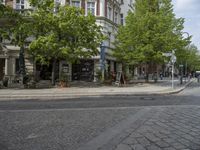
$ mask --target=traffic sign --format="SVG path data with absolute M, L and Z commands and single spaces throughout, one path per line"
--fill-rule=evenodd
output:
M 171 62 L 174 63 L 175 63 L 177 58 L 175 57 L 177 56 L 173 55 L 171 57 Z

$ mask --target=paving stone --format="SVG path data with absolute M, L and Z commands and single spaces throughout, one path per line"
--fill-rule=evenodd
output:
M 155 144 L 162 148 L 166 148 L 171 146 L 167 143 L 163 141 L 158 141 L 154 143 L 157 143 Z
M 138 133 L 133 132 L 130 136 L 131 137 L 135 137 L 133 138 L 139 137 L 143 137 L 143 135 Z
M 165 138 L 162 140 L 170 144 L 173 143 L 177 142 L 176 141 L 175 139 L 169 138 Z
M 128 137 L 130 138 L 127 138 L 121 143 L 130 145 L 133 144 L 138 144 L 138 141 L 134 138 Z
M 128 145 L 123 144 L 119 144 L 115 150 L 132 150 L 132 148 Z
M 145 148 L 148 150 L 161 150 L 161 148 L 159 148 L 159 147 L 155 145 L 152 145 Z
M 145 146 L 147 146 L 151 144 L 150 141 L 143 137 L 144 138 L 138 138 L 135 140 L 139 141 L 137 142 Z
M 172 143 L 171 146 L 179 150 L 181 150 L 187 148 L 187 147 L 180 143 L 176 142 L 177 143 Z
M 145 134 L 144 136 L 149 140 L 153 142 L 160 141 L 161 139 L 157 137 L 152 134 Z
M 200 145 L 191 144 L 193 145 L 189 146 L 191 148 L 189 149 L 196 150 L 200 150 Z
M 191 142 L 183 138 L 178 139 L 176 140 L 178 141 L 182 144 L 186 146 L 188 146 L 192 143 Z
M 131 146 L 132 150 L 142 149 L 142 150 L 146 148 L 146 150 L 161 150 L 159 149 L 166 150 L 200 150 L 200 109 L 198 109 L 199 113 L 199 115 L 195 115 L 197 110 L 195 112 L 195 110 L 191 112 L 191 109 L 187 108 L 172 108 L 168 109 L 165 109 L 161 111 L 156 111 L 156 113 L 152 115 L 152 119 L 147 120 L 147 121 L 132 133 L 124 140 L 122 142 L 123 144 Z M 124 147 L 119 147 L 124 149 L 122 150 L 126 150 L 124 145 Z
M 144 146 L 140 144 L 138 144 L 130 146 L 132 147 L 132 150 L 146 150 Z
M 164 148 L 161 150 L 177 150 L 175 148 L 169 147 L 168 148 Z

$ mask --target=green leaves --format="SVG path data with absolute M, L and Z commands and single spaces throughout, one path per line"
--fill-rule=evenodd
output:
M 190 38 L 192 37 L 187 38 L 183 38 L 182 32 L 184 20 L 181 18 L 176 19 L 174 14 L 172 5 L 170 0 L 136 0 L 134 5 L 132 7 L 133 9 L 129 12 L 127 17 L 125 26 L 120 27 L 115 44 L 116 47 L 115 54 L 114 54 L 119 60 L 124 61 L 130 64 L 136 64 L 152 62 L 154 63 L 163 62 L 163 58 L 162 53 L 166 52 L 170 52 L 174 49 L 181 49 L 190 43 Z
M 46 57 L 42 60 L 48 60 L 53 58 L 60 59 L 66 59 L 69 61 L 75 61 L 80 58 L 89 58 L 93 56 L 98 54 L 98 49 L 99 45 L 103 39 L 103 36 L 101 32 L 101 28 L 95 24 L 95 17 L 91 15 L 86 16 L 81 9 L 73 7 L 67 6 L 59 6 L 56 15 L 53 10 L 50 4 L 49 6 L 45 6 L 45 8 L 41 7 L 36 8 L 36 11 L 31 15 L 34 21 L 33 25 L 34 33 L 36 40 L 31 43 L 30 48 L 30 53 L 34 54 L 35 57 L 41 59 L 42 56 Z

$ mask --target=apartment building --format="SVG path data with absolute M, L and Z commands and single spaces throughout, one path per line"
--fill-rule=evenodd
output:
M 109 38 L 103 42 L 101 47 L 99 47 L 99 52 L 106 57 L 102 63 L 100 55 L 94 57 L 90 59 L 81 59 L 78 64 L 72 64 L 68 62 L 64 61 L 59 61 L 57 64 L 57 73 L 58 71 L 57 78 L 63 71 L 69 76 L 69 80 L 73 81 L 75 80 L 92 81 L 96 81 L 95 73 L 100 69 L 105 69 L 105 73 L 121 71 L 121 64 L 116 62 L 116 59 L 112 56 L 114 45 L 112 44 L 114 41 L 118 26 L 120 23 L 120 12 L 121 8 L 120 7 L 121 1 L 115 0 L 57 0 L 54 2 L 64 5 L 68 4 L 73 6 L 82 8 L 85 12 L 86 16 L 90 11 L 96 18 L 96 23 L 102 27 L 102 32 Z M 11 45 L 8 41 L 2 40 L 0 48 L 0 81 L 5 76 L 9 78 L 10 83 L 14 82 L 15 77 L 18 75 L 19 65 L 19 47 Z M 25 58 L 25 62 L 26 68 L 29 73 L 33 73 L 33 66 L 35 65 L 37 70 L 37 75 L 39 80 L 47 80 L 51 78 L 51 69 L 52 69 L 51 65 L 47 66 L 42 65 L 38 63 L 34 64 L 26 53 Z M 4 0 L 4 4 L 18 10 L 27 9 L 31 8 L 27 0 Z

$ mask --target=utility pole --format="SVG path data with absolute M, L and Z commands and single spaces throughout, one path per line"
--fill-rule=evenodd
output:
M 170 57 L 170 61 L 172 69 L 171 74 L 172 72 L 172 89 L 174 89 L 174 64 L 176 61 L 175 51 L 173 49 L 171 53 L 163 53 L 163 56 L 168 57 Z

